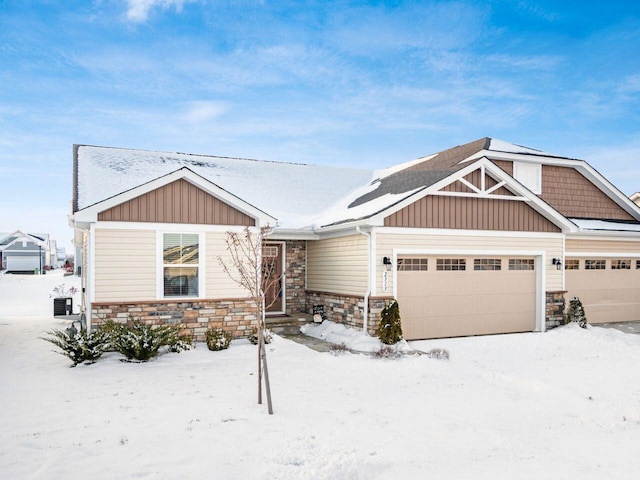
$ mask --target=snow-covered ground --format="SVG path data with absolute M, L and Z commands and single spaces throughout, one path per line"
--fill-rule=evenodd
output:
M 439 347 L 451 352 L 448 362 L 415 355 L 387 361 L 366 355 L 319 353 L 278 336 L 268 347 L 275 415 L 268 416 L 266 406 L 256 404 L 256 347 L 246 342 L 235 342 L 229 350 L 210 353 L 203 344 L 193 351 L 166 355 L 145 364 L 122 363 L 117 354 L 108 354 L 94 365 L 69 368 L 69 360 L 53 352 L 53 346 L 39 339 L 50 328 L 63 328 L 69 323 L 52 318 L 51 289 L 63 282 L 70 286 L 75 279 L 55 273 L 38 277 L 0 276 L 0 479 L 140 479 L 388 479 L 411 478 L 470 479 L 636 479 L 640 468 L 640 335 L 628 335 L 611 329 L 566 327 L 541 333 L 411 342 L 412 346 L 424 351 Z

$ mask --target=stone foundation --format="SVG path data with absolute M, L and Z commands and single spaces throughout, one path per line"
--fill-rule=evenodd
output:
M 546 298 L 545 319 L 546 329 L 548 330 L 565 324 L 565 317 L 564 313 L 565 307 L 565 296 L 564 298 L 565 291 L 551 291 L 546 293 Z
M 307 306 L 306 313 L 312 314 L 314 305 L 322 305 L 324 308 L 325 317 L 329 320 L 362 330 L 364 321 L 364 296 L 354 296 L 350 295 L 325 292 L 311 291 L 307 291 Z M 368 334 L 375 336 L 378 324 L 380 320 L 380 314 L 386 303 L 392 299 L 392 297 L 369 297 L 368 322 Z
M 205 341 L 206 332 L 209 328 L 222 329 L 233 334 L 233 338 L 240 338 L 247 337 L 253 327 L 257 327 L 257 310 L 253 302 L 247 299 L 226 299 L 218 300 L 178 301 L 116 303 L 93 303 L 92 308 L 92 328 L 94 329 L 107 320 L 112 320 L 122 323 L 130 321 L 139 321 L 146 324 L 159 325 L 178 325 L 181 329 L 181 333 L 191 335 L 195 341 Z

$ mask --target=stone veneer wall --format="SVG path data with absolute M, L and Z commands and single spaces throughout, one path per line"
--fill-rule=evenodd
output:
M 364 318 L 364 296 L 357 296 L 327 292 L 307 291 L 307 306 L 306 313 L 312 314 L 314 305 L 323 305 L 326 319 L 362 330 Z M 377 326 L 380 320 L 380 314 L 386 303 L 392 299 L 392 297 L 369 297 L 368 326 L 367 330 L 370 335 L 376 335 Z
M 550 291 L 546 293 L 546 306 L 545 317 L 546 329 L 551 329 L 565 324 L 565 317 L 564 313 L 565 307 L 565 296 L 564 298 L 565 291 Z
M 220 328 L 233 334 L 234 338 L 248 337 L 252 327 L 257 327 L 257 310 L 253 302 L 248 299 L 227 299 L 219 300 L 175 301 L 124 303 L 93 303 L 92 308 L 92 328 L 96 328 L 105 321 L 110 319 L 122 323 L 137 320 L 145 324 L 160 325 L 176 325 L 180 326 L 182 334 L 189 334 L 197 341 L 205 341 L 206 329 L 213 328 Z
M 296 240 L 294 241 L 286 241 L 286 260 L 285 258 L 286 274 L 285 294 L 286 302 L 286 314 L 295 314 L 299 312 L 305 312 L 307 303 L 305 288 L 306 276 L 306 240 Z

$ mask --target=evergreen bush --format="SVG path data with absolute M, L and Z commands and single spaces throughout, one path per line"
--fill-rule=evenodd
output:
M 134 321 L 125 325 L 112 322 L 106 322 L 104 329 L 107 333 L 111 347 L 123 355 L 130 361 L 145 362 L 157 356 L 162 349 L 174 352 L 178 352 L 192 348 L 191 337 L 179 334 L 179 327 L 172 325 L 155 326 L 144 324 L 138 321 Z
M 221 329 L 208 329 L 206 333 L 206 343 L 209 350 L 214 351 L 218 351 L 226 349 L 229 347 L 232 339 L 232 334 Z
M 50 337 L 43 337 L 42 339 L 53 344 L 61 350 L 59 353 L 67 357 L 73 362 L 72 367 L 82 363 L 89 364 L 94 364 L 108 348 L 109 345 L 107 340 L 102 332 L 87 333 L 86 329 L 78 330 L 72 326 L 65 330 L 59 330 L 55 329 L 47 332 Z
M 567 322 L 577 322 L 581 328 L 587 328 L 587 318 L 584 309 L 583 305 L 578 297 L 573 297 L 570 301 L 569 309 L 567 313 Z
M 392 345 L 402 340 L 402 329 L 398 303 L 396 300 L 392 300 L 389 304 L 385 305 L 381 313 L 381 317 L 377 332 L 378 337 L 383 344 Z

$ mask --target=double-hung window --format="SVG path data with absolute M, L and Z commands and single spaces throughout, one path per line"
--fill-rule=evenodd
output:
M 191 233 L 162 233 L 162 243 L 163 297 L 195 297 L 199 296 L 200 262 L 200 235 Z

